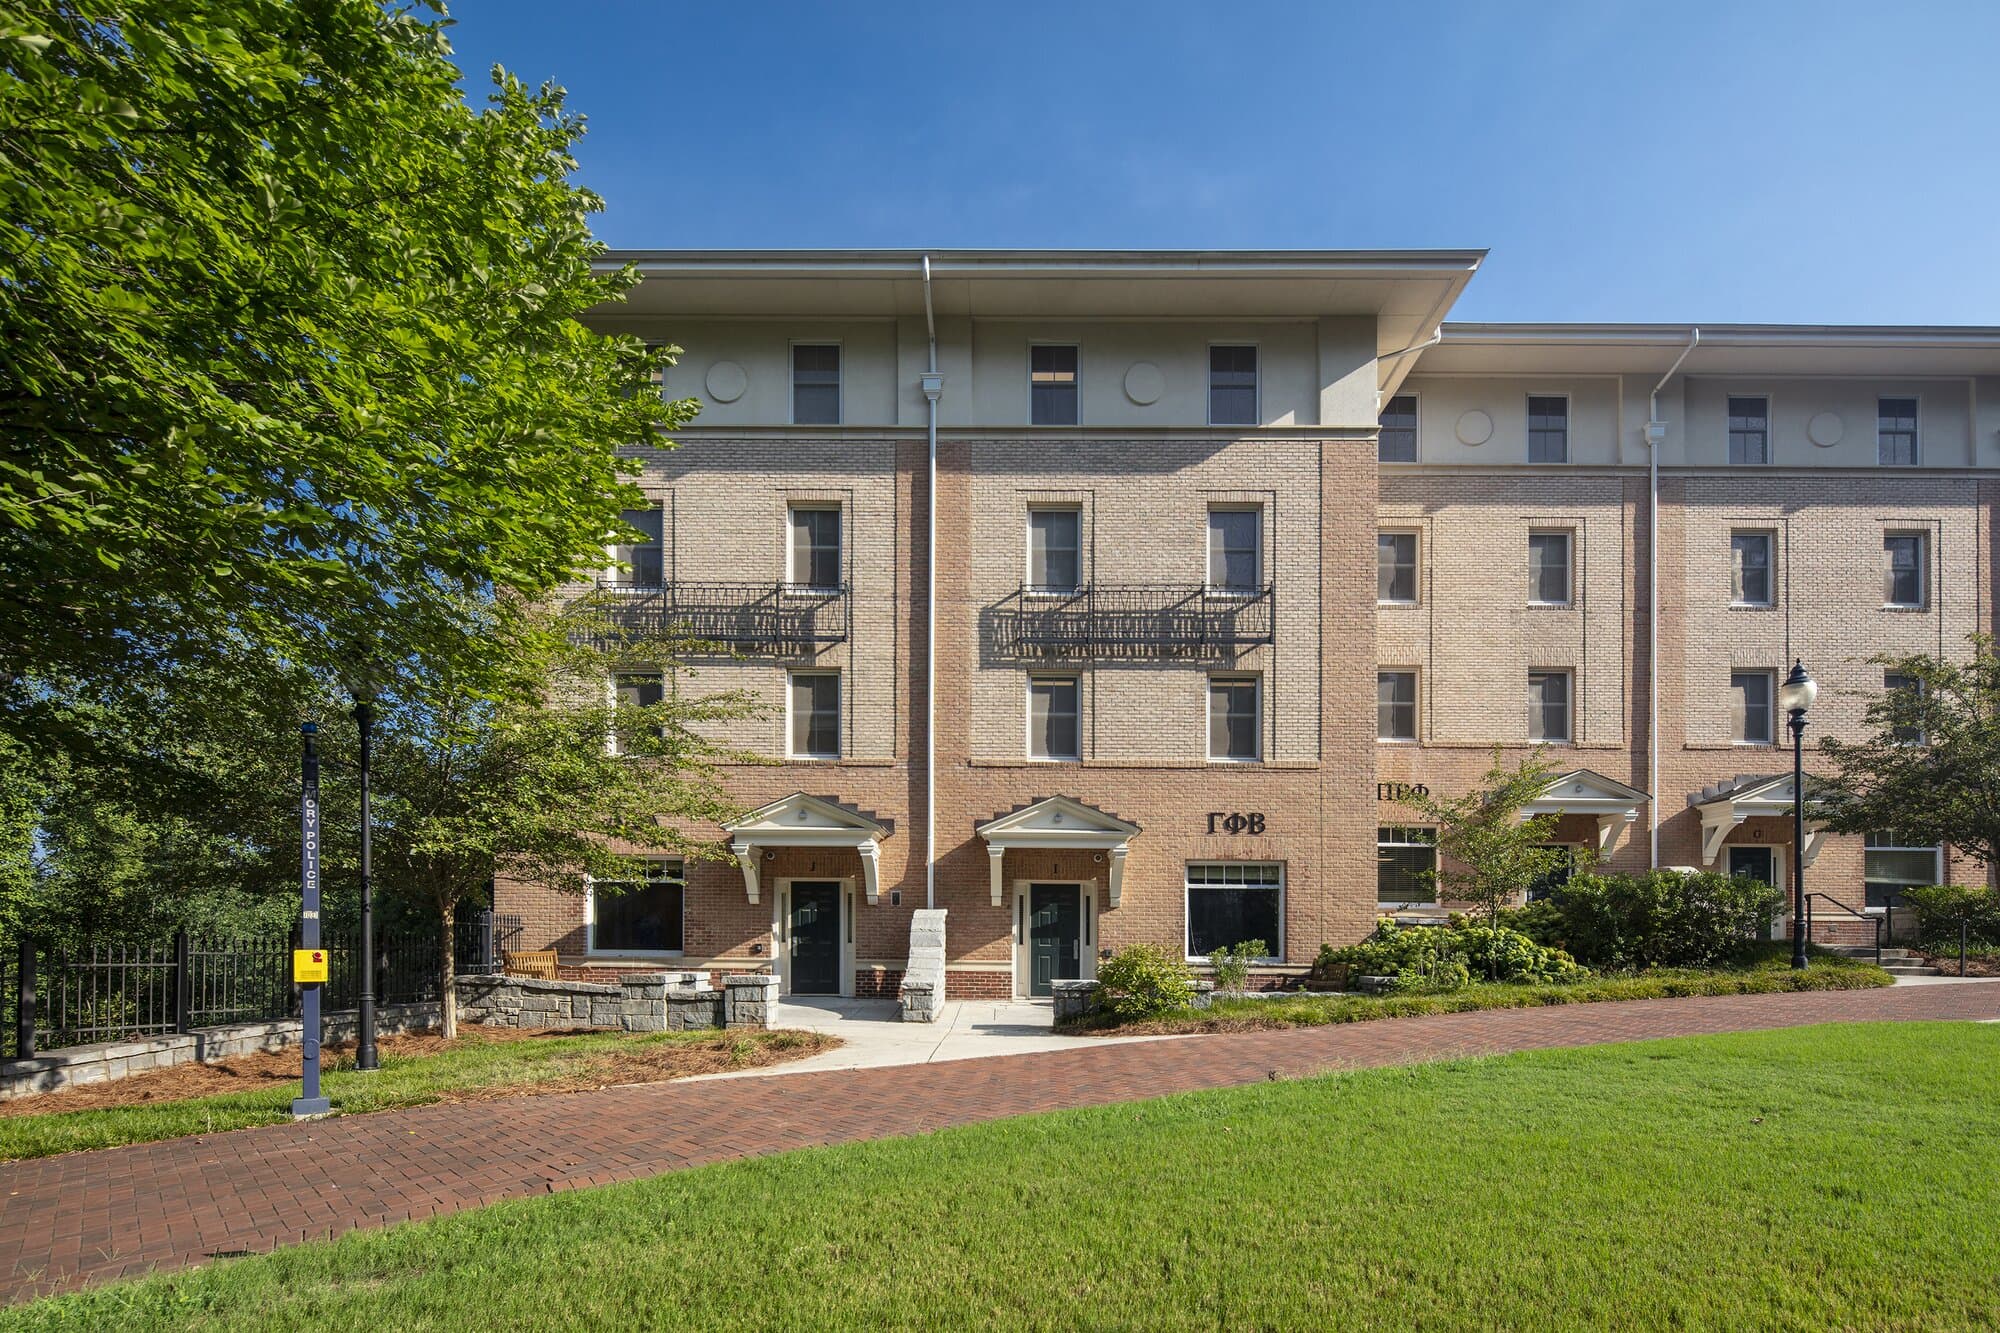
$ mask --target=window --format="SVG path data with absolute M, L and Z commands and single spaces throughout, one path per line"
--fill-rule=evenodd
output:
M 840 675 L 836 672 L 798 671 L 790 674 L 790 755 L 802 758 L 840 758 Z
M 1885 397 L 1878 399 L 1878 462 L 1885 466 L 1914 466 L 1919 462 L 1918 399 L 1911 397 Z
M 1921 532 L 1891 532 L 1884 535 L 1884 602 L 1889 607 L 1920 609 L 1927 605 L 1928 543 L 1926 534 Z
M 1418 580 L 1417 575 L 1418 536 L 1413 532 L 1380 532 L 1378 536 L 1378 603 L 1413 604 L 1417 601 Z
M 1030 677 L 1028 688 L 1028 752 L 1031 758 L 1054 760 L 1078 760 L 1080 756 L 1080 684 L 1076 677 L 1038 677 Z
M 1031 425 L 1078 425 L 1078 348 L 1073 345 L 1037 345 L 1030 346 Z
M 1437 867 L 1436 835 L 1434 829 L 1419 827 L 1379 827 L 1378 832 L 1378 903 L 1384 907 L 1436 903 L 1437 889 L 1434 877 Z
M 1272 964 L 1283 960 L 1283 866 L 1276 863 L 1221 862 L 1189 864 L 1186 873 L 1187 956 L 1191 959 L 1205 958 L 1219 950 L 1254 941 L 1263 943 L 1261 960 Z
M 796 505 L 790 508 L 790 582 L 794 587 L 810 589 L 836 589 L 841 586 L 841 510 L 836 506 L 810 506 Z
M 1922 683 L 1917 677 L 1906 673 L 1884 672 L 1884 691 L 1889 694 L 1905 692 L 1915 697 L 1912 701 L 1921 700 L 1923 692 Z M 1900 743 L 1918 745 L 1924 744 L 1926 739 L 1924 731 L 1920 725 L 1898 725 L 1893 728 L 1893 739 Z
M 1728 426 L 1728 462 L 1733 465 L 1760 465 L 1770 463 L 1769 412 L 1769 399 L 1761 396 L 1730 396 L 1727 400 Z
M 593 881 L 591 885 L 591 923 L 589 945 L 590 952 L 643 953 L 680 953 L 684 947 L 684 874 L 680 862 L 660 862 L 648 866 L 643 879 Z
M 1552 897 L 1567 883 L 1576 871 L 1578 860 L 1578 848 L 1569 844 L 1543 844 L 1544 849 L 1558 853 L 1558 859 L 1548 872 L 1532 881 L 1526 891 L 1526 899 L 1532 902 Z
M 643 534 L 643 539 L 635 543 L 620 543 L 613 548 L 615 563 L 625 567 L 614 576 L 616 583 L 638 588 L 657 588 L 662 585 L 664 572 L 663 553 L 663 510 L 656 506 L 642 509 L 622 510 L 620 516 L 623 523 Z
M 1941 847 L 1922 843 L 1914 836 L 1891 831 L 1867 834 L 1864 841 L 1864 877 L 1865 907 L 1888 907 L 1901 900 L 1900 895 L 1910 888 L 1934 885 L 1941 879 Z
M 1571 534 L 1565 531 L 1531 531 L 1528 540 L 1529 574 L 1529 601 L 1532 605 L 1565 606 L 1571 603 Z
M 1378 670 L 1378 740 L 1415 740 L 1417 735 L 1417 676 L 1414 670 Z
M 1209 586 L 1212 591 L 1245 594 L 1258 592 L 1260 585 L 1261 512 L 1253 508 L 1211 508 L 1208 516 L 1209 538 Z
M 620 672 L 612 679 L 615 702 L 622 707 L 649 707 L 664 701 L 664 678 L 659 672 Z M 617 753 L 628 749 L 634 732 L 622 729 L 617 732 L 610 752 Z M 664 738 L 664 726 L 654 726 L 647 729 L 657 738 Z
M 1218 345 L 1210 347 L 1209 395 L 1209 421 L 1215 425 L 1255 425 L 1258 421 L 1258 349 L 1253 345 Z
M 1772 604 L 1772 558 L 1773 536 L 1767 532 L 1736 532 L 1731 535 L 1731 600 L 1733 605 L 1767 607 Z
M 1541 742 L 1566 743 L 1571 739 L 1570 718 L 1571 674 L 1561 671 L 1531 671 L 1528 676 L 1528 722 L 1530 739 Z
M 1528 461 L 1532 463 L 1562 463 L 1568 461 L 1569 401 L 1566 396 L 1529 396 L 1528 401 Z
M 839 424 L 841 417 L 841 347 L 837 344 L 794 344 L 792 350 L 793 423 L 802 425 Z
M 1254 677 L 1216 677 L 1209 679 L 1209 756 L 1212 760 L 1233 761 L 1256 761 L 1260 755 L 1259 681 Z
M 1036 507 L 1028 510 L 1028 582 L 1033 591 L 1068 593 L 1076 591 L 1081 585 L 1080 558 L 1080 509 L 1073 507 Z
M 1773 692 L 1775 680 L 1770 672 L 1733 672 L 1731 676 L 1732 737 L 1734 744 L 1769 745 L 1774 742 Z
M 1415 462 L 1418 456 L 1418 400 L 1416 395 L 1405 394 L 1393 396 L 1379 418 L 1378 462 Z

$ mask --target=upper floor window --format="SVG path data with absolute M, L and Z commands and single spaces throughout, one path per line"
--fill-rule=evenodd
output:
M 613 679 L 613 697 L 620 708 L 642 708 L 655 706 L 663 702 L 665 697 L 663 674 L 657 671 L 647 672 L 618 672 Z M 620 726 L 616 727 L 608 749 L 612 753 L 629 753 L 635 748 L 633 742 L 649 732 L 656 740 L 664 738 L 664 726 L 656 724 L 637 729 Z
M 795 588 L 834 589 L 841 585 L 841 510 L 835 505 L 793 505 L 790 510 L 790 540 L 789 581 Z
M 1397 604 L 1415 604 L 1418 594 L 1417 562 L 1418 538 L 1415 532 L 1379 532 L 1378 537 L 1378 603 Z
M 1255 425 L 1258 421 L 1258 348 L 1253 345 L 1215 345 L 1210 348 L 1209 388 L 1209 422 L 1215 425 Z
M 1080 758 L 1080 683 L 1074 676 L 1036 676 L 1030 678 L 1028 690 L 1028 752 L 1031 758 L 1074 761 Z
M 802 425 L 839 424 L 841 420 L 841 347 L 837 344 L 802 344 L 792 346 L 792 389 L 793 423 Z
M 1569 400 L 1565 395 L 1529 396 L 1528 401 L 1528 461 L 1532 463 L 1562 463 L 1568 461 L 1569 425 Z
M 1393 396 L 1379 418 L 1378 460 L 1382 462 L 1415 462 L 1418 456 L 1418 400 L 1415 394 L 1404 394 Z
M 1209 733 L 1209 755 L 1212 760 L 1254 761 L 1260 758 L 1260 684 L 1256 677 L 1216 676 L 1210 678 L 1209 691 L 1210 718 Z
M 1528 709 L 1529 736 L 1531 740 L 1548 743 L 1568 743 L 1571 738 L 1571 675 L 1565 671 L 1531 671 L 1528 676 Z
M 1731 534 L 1731 600 L 1733 605 L 1764 607 L 1772 605 L 1772 534 L 1768 532 L 1736 532 Z
M 1028 511 L 1028 584 L 1035 591 L 1069 593 L 1081 587 L 1080 551 L 1080 509 L 1075 507 L 1034 507 Z
M 631 543 L 619 543 L 613 550 L 615 562 L 624 567 L 614 576 L 617 582 L 640 588 L 656 588 L 662 585 L 664 572 L 663 547 L 663 509 L 656 507 L 621 511 L 621 519 L 626 526 L 636 529 L 643 535 L 641 540 Z
M 1566 531 L 1534 531 L 1529 534 L 1528 543 L 1529 567 L 1529 601 L 1531 605 L 1554 606 L 1568 606 L 1572 599 L 1571 556 L 1571 534 Z
M 1728 460 L 1730 464 L 1769 464 L 1770 457 L 1769 399 L 1762 396 L 1730 396 L 1727 401 L 1728 423 Z
M 1919 461 L 1919 403 L 1915 397 L 1883 397 L 1878 399 L 1878 462 L 1886 466 L 1915 466 Z
M 1731 679 L 1732 723 L 1732 739 L 1736 744 L 1768 745 L 1773 743 L 1773 675 L 1767 671 L 1732 672 Z
M 1030 348 L 1031 425 L 1077 425 L 1079 420 L 1078 395 L 1078 372 L 1079 350 L 1075 345 L 1033 344 Z
M 840 674 L 836 671 L 793 671 L 789 680 L 789 752 L 792 757 L 822 759 L 840 758 Z
M 1256 508 L 1216 507 L 1209 510 L 1209 564 L 1208 581 L 1210 590 L 1231 593 L 1254 593 L 1260 588 L 1261 512 Z
M 1918 609 L 1927 606 L 1928 545 L 1927 534 L 1920 532 L 1889 532 L 1883 537 L 1884 601 L 1887 607 Z
M 1906 693 L 1913 697 L 1913 701 L 1920 701 L 1923 694 L 1922 682 L 1914 675 L 1898 672 L 1884 672 L 1884 691 L 1889 694 Z M 1926 737 L 1921 725 L 1910 724 L 1893 726 L 1893 739 L 1899 743 L 1919 745 L 1924 744 Z
M 1417 732 L 1417 677 L 1415 671 L 1406 669 L 1378 670 L 1378 740 L 1414 740 Z

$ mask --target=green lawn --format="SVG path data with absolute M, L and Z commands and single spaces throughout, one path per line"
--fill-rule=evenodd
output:
M 397 1055 L 390 1040 L 384 1043 L 379 1070 L 368 1075 L 353 1072 L 351 1049 L 331 1060 L 322 1084 L 338 1115 L 412 1106 L 489 1089 L 550 1090 L 583 1082 L 641 1081 L 646 1077 L 670 1078 L 677 1059 L 696 1059 L 713 1064 L 716 1051 L 731 1064 L 763 1063 L 809 1053 L 825 1042 L 808 1034 L 779 1032 L 731 1033 L 694 1032 L 633 1035 L 612 1032 L 517 1040 L 481 1040 L 476 1028 L 462 1028 L 458 1045 L 431 1055 Z M 300 1092 L 298 1081 L 253 1090 L 131 1106 L 41 1114 L 0 1116 L 0 1161 L 178 1137 L 290 1121 L 290 1102 Z
M 1676 997 L 1876 988 L 1892 985 L 1895 978 L 1870 962 L 1814 950 L 1811 966 L 1802 972 L 1791 969 L 1789 945 L 1762 945 L 1740 966 L 1709 970 L 1657 968 L 1641 972 L 1605 974 L 1567 985 L 1484 983 L 1441 994 L 1290 996 L 1215 999 L 1208 1010 L 1188 1010 L 1143 1020 L 1122 1022 L 1104 1013 L 1072 1025 L 1077 1032 L 1147 1033 L 1225 1031 L 1307 1026 L 1469 1011 Z
M 774 1328 L 1880 1328 L 1992 1327 L 2000 1307 L 2000 1120 L 1993 1098 L 2000 1026 L 1914 1023 L 1838 1026 L 1528 1054 L 1356 1073 L 1006 1121 L 914 1138 L 807 1151 L 497 1207 L 28 1306 L 0 1319 L 19 1327 L 404 1329 L 541 1327 Z

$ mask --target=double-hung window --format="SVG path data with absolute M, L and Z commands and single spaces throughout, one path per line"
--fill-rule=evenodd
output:
M 667 861 L 649 863 L 642 878 L 627 880 L 593 880 L 590 885 L 590 924 L 588 948 L 591 953 L 645 954 L 682 952 L 684 948 L 684 875 L 682 862 Z
M 1415 604 L 1418 599 L 1418 535 L 1414 532 L 1378 532 L 1378 604 Z
M 1529 586 L 1529 604 L 1540 606 L 1568 606 L 1572 599 L 1571 554 L 1571 533 L 1567 531 L 1533 531 L 1528 538 Z
M 1378 669 L 1378 740 L 1415 740 L 1417 735 L 1417 672 L 1407 669 Z
M 1916 466 L 1919 462 L 1919 403 L 1915 397 L 1884 397 L 1878 399 L 1878 462 L 1884 466 Z
M 1736 532 L 1731 534 L 1731 603 L 1740 607 L 1769 607 L 1772 603 L 1772 559 L 1773 537 L 1770 532 Z
M 1435 875 L 1438 866 L 1435 829 L 1421 827 L 1378 827 L 1378 905 L 1385 907 L 1435 903 L 1438 899 Z
M 1569 427 L 1569 398 L 1561 395 L 1534 395 L 1527 399 L 1528 443 L 1528 462 L 1533 463 L 1563 463 L 1568 461 Z
M 1415 462 L 1418 456 L 1418 400 L 1415 394 L 1401 394 L 1391 398 L 1379 417 L 1378 462 Z
M 835 425 L 841 422 L 841 347 L 837 344 L 813 344 L 799 343 L 792 346 L 792 400 L 794 425 Z
M 1075 676 L 1038 676 L 1030 677 L 1028 685 L 1028 753 L 1033 759 L 1074 761 L 1080 759 L 1080 682 Z
M 1568 743 L 1571 739 L 1571 674 L 1566 671 L 1537 670 L 1528 673 L 1528 727 L 1530 740 L 1554 744 Z
M 792 758 L 837 759 L 841 756 L 840 737 L 841 680 L 837 671 L 793 671 L 789 680 L 789 753 Z
M 1211 676 L 1209 683 L 1209 757 L 1216 761 L 1253 762 L 1260 758 L 1261 729 L 1260 712 L 1260 682 L 1255 676 Z
M 1073 426 L 1079 423 L 1078 384 L 1079 348 L 1074 345 L 1033 344 L 1030 348 L 1030 393 L 1031 425 Z
M 1774 741 L 1774 679 L 1772 673 L 1759 671 L 1746 671 L 1731 673 L 1732 742 L 1745 745 L 1771 745 Z
M 1211 425 L 1254 425 L 1258 423 L 1258 348 L 1253 345 L 1213 345 L 1210 349 L 1209 390 L 1209 420 Z
M 1031 592 L 1058 594 L 1074 593 L 1081 585 L 1081 510 L 1073 506 L 1037 507 L 1028 510 L 1028 585 Z
M 1261 513 L 1258 509 L 1243 507 L 1214 507 L 1208 513 L 1209 547 L 1209 566 L 1208 583 L 1210 591 L 1238 595 L 1255 594 L 1260 588 Z
M 1770 463 L 1770 437 L 1769 398 L 1761 396 L 1732 396 L 1727 398 L 1728 432 L 1728 462 L 1733 465 L 1761 465 Z
M 1919 706 L 1923 699 L 1923 684 L 1915 675 L 1899 672 L 1884 672 L 1884 694 L 1894 695 L 1903 694 L 1908 698 L 1890 700 L 1898 706 Z M 1902 722 L 1892 728 L 1893 739 L 1902 744 L 1920 745 L 1926 742 L 1923 726 L 1914 722 Z
M 1934 844 L 1926 844 L 1913 835 L 1888 831 L 1866 834 L 1864 841 L 1864 906 L 1884 908 L 1906 903 L 1902 896 L 1908 889 L 1936 885 L 1941 880 L 1941 848 Z
M 789 512 L 790 541 L 789 582 L 795 590 L 831 590 L 840 588 L 842 559 L 841 511 L 837 505 L 793 505 Z
M 1217 862 L 1188 864 L 1186 871 L 1187 956 L 1191 959 L 1204 959 L 1217 951 L 1251 943 L 1260 943 L 1259 960 L 1270 964 L 1283 960 L 1283 866 L 1279 863 Z
M 613 695 L 618 706 L 622 708 L 645 708 L 661 704 L 664 699 L 664 677 L 659 671 L 641 672 L 619 672 L 613 679 Z M 630 752 L 635 731 L 629 727 L 620 727 L 614 735 L 613 753 Z M 663 729 L 655 724 L 644 728 L 657 738 L 664 735 Z
M 1906 531 L 1886 533 L 1883 540 L 1884 606 L 1901 609 L 1921 609 L 1927 605 L 1929 561 L 1927 533 Z
M 622 567 L 614 576 L 614 584 L 643 589 L 657 589 L 662 585 L 664 576 L 663 511 L 660 506 L 623 510 L 620 517 L 625 526 L 638 530 L 642 537 L 636 541 L 617 544 L 613 549 L 614 559 Z

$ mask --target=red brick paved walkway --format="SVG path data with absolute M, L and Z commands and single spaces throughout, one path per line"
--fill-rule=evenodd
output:
M 1079 1049 L 949 1063 L 662 1085 L 437 1106 L 280 1126 L 0 1165 L 0 1300 L 19 1301 L 43 1292 L 369 1227 L 443 1214 L 502 1200 L 650 1176 L 698 1164 L 807 1146 L 908 1134 L 1017 1114 L 1108 1103 L 1320 1071 L 1440 1058 L 1842 1021 L 2000 1018 L 2000 982 L 1847 992 L 1629 1002 L 1380 1021 L 1354 1025 L 1119 1044 L 1079 1043 Z

